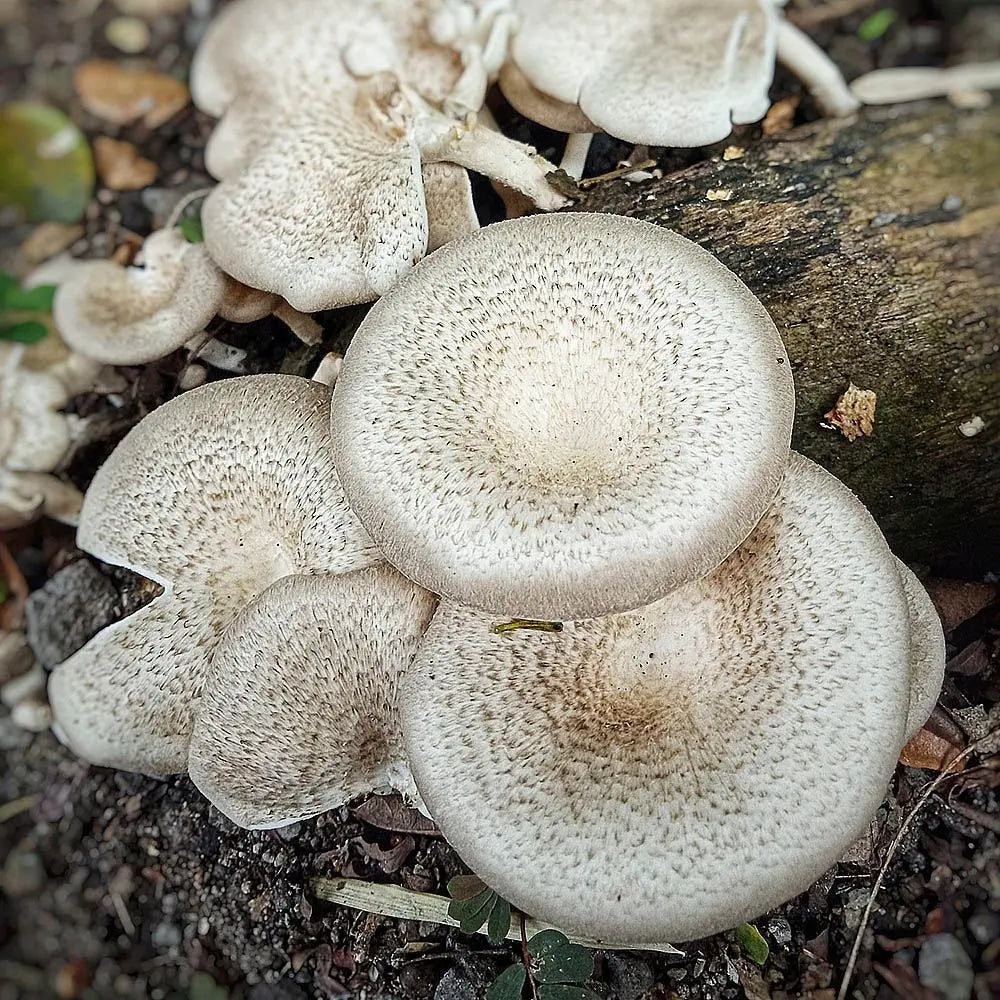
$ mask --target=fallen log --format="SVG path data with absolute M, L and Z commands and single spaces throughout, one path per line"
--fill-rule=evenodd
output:
M 925 103 L 905 107 L 868 109 L 852 119 L 814 123 L 709 160 L 663 178 L 630 185 L 618 179 L 587 191 L 577 210 L 617 212 L 667 226 L 705 246 L 740 276 L 768 307 L 786 343 L 796 381 L 797 417 L 792 445 L 843 479 L 871 509 L 899 557 L 944 575 L 975 576 L 1000 570 L 1000 108 L 962 112 L 944 103 Z M 825 418 L 851 383 L 877 394 L 874 430 L 851 441 Z

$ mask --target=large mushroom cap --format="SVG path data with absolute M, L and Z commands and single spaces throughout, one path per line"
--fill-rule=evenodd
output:
M 423 587 L 470 605 L 519 617 L 558 620 L 589 617 L 644 605 L 716 566 L 745 538 L 775 495 L 786 462 L 794 404 L 787 357 L 767 312 L 735 276 L 696 244 L 649 224 L 614 216 L 573 214 L 527 218 L 492 226 L 440 249 L 396 286 L 367 316 L 349 348 L 333 397 L 335 460 L 350 502 L 390 562 Z
M 401 677 L 410 664 L 435 607 L 435 598 L 385 565 L 340 576 L 289 577 L 275 583 L 237 617 L 216 649 L 192 739 L 188 770 L 199 789 L 236 823 L 249 828 L 280 826 L 333 808 L 372 790 L 412 792 L 399 729 L 397 695 Z
M 74 751 L 93 763 L 155 773 L 184 770 L 193 717 L 211 655 L 225 627 L 239 611 L 277 579 L 294 574 L 347 572 L 375 564 L 379 558 L 364 530 L 348 508 L 333 465 L 327 423 L 330 390 L 308 380 L 286 375 L 261 375 L 215 382 L 170 401 L 140 422 L 109 457 L 88 490 L 81 515 L 78 545 L 106 562 L 127 567 L 161 584 L 166 592 L 138 612 L 103 631 L 53 672 L 49 692 L 59 731 Z
M 766 112 L 777 43 L 777 11 L 773 0 L 588 0 L 517 0 L 520 22 L 512 40 L 510 60 L 499 79 L 505 94 L 521 112 L 550 127 L 567 128 L 574 105 L 596 127 L 628 141 L 658 145 L 694 146 L 719 141 L 731 132 L 732 123 L 756 121 Z
M 910 694 L 910 619 L 895 562 L 868 512 L 847 488 L 808 460 L 794 454 L 776 501 L 746 542 L 714 573 L 637 612 L 577 623 L 558 634 L 524 630 L 492 635 L 490 616 L 445 603 L 435 615 L 400 697 L 404 738 L 418 790 L 445 836 L 478 875 L 523 911 L 575 933 L 621 944 L 700 937 L 752 918 L 805 889 L 859 836 L 882 799 L 904 737 Z

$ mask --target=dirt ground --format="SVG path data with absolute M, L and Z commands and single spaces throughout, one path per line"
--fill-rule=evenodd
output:
M 51 735 L 26 733 L 0 709 L 0 1000 L 142 998 L 289 1000 L 346 997 L 466 1000 L 479 997 L 515 952 L 440 926 L 364 915 L 325 904 L 311 892 L 311 877 L 348 875 L 438 892 L 463 866 L 441 838 L 422 834 L 411 810 L 354 805 L 275 832 L 242 832 L 206 803 L 183 776 L 160 780 L 88 767 L 71 756 Z M 928 800 L 893 856 L 861 950 L 850 996 L 912 1000 L 983 1000 L 1000 997 L 1000 755 L 972 755 L 964 772 L 948 777 Z M 872 884 L 900 824 L 936 771 L 901 766 L 868 838 L 808 892 L 755 922 L 771 949 L 762 968 L 742 954 L 731 933 L 684 945 L 683 956 L 598 952 L 594 990 L 616 1000 L 835 999 Z M 66 110 L 91 138 L 102 135 L 129 141 L 159 168 L 155 184 L 140 191 L 115 192 L 99 187 L 72 252 L 101 258 L 161 225 L 180 194 L 210 184 L 201 155 L 213 123 L 189 105 L 155 128 L 112 125 L 85 112 L 74 91 L 72 69 L 87 58 L 130 60 L 105 36 L 110 20 L 121 13 L 110 0 L 3 0 L 0 97 L 47 101 Z M 884 3 L 791 4 L 850 77 L 878 66 L 982 58 L 1000 51 L 1000 9 L 994 3 L 893 1 Z M 96 564 L 73 548 L 71 531 L 46 521 L 3 538 L 33 590 L 30 619 L 39 657 L 51 668 L 98 630 L 150 599 L 149 587 L 130 574 Z M 958 611 L 955 585 L 940 584 L 949 611 L 949 672 L 933 728 L 956 751 L 1000 722 L 1000 608 L 996 590 Z M 91 421 L 68 471 L 81 488 L 133 422 L 174 393 L 185 361 L 179 354 L 152 365 L 122 371 L 124 382 L 113 403 L 97 394 L 78 398 L 73 408 Z M 250 350 L 250 370 L 309 372 L 325 349 L 343 348 L 365 309 L 321 315 L 327 339 L 323 348 L 304 348 L 273 319 L 241 328 L 219 324 L 217 336 Z M 182 77 L 216 4 L 193 0 L 188 11 L 154 17 L 140 64 Z M 34 228 L 1 215 L 0 265 L 23 270 L 18 249 Z M 558 137 L 499 112 L 502 121 L 549 156 L 558 156 Z M 861 21 L 879 7 L 897 11 L 897 19 L 877 42 L 858 38 Z M 628 147 L 600 138 L 591 154 L 590 173 L 612 168 Z M 665 171 L 697 161 L 699 151 L 654 151 Z M 498 209 L 492 193 L 483 183 L 476 188 L 484 218 Z M 798 84 L 779 72 L 772 96 L 799 92 Z M 808 98 L 797 108 L 798 121 L 816 113 Z M 748 130 L 747 141 L 762 141 L 758 130 Z

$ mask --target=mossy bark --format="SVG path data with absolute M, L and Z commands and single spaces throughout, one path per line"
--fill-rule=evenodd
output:
M 792 445 L 839 476 L 866 502 L 900 557 L 939 573 L 975 576 L 1000 569 L 1000 108 L 961 112 L 941 102 L 896 109 L 868 109 L 853 119 L 810 124 L 776 139 L 750 143 L 741 159 L 716 158 L 658 180 L 630 186 L 619 181 L 596 186 L 578 206 L 580 210 L 617 212 L 667 226 L 702 244 L 736 272 L 765 303 L 785 340 L 796 380 L 797 417 Z M 823 425 L 825 415 L 851 382 L 878 395 L 874 435 L 852 441 Z M 984 428 L 969 438 L 959 428 L 977 416 Z

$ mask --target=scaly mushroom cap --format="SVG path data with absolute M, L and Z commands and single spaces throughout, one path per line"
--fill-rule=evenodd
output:
M 567 109 L 575 105 L 596 128 L 628 141 L 669 146 L 698 146 L 721 140 L 730 133 L 732 124 L 755 121 L 766 113 L 777 44 L 778 14 L 773 0 L 623 0 L 517 0 L 520 23 L 513 36 L 508 66 L 501 74 L 500 83 L 505 95 L 521 112 L 547 126 L 566 129 L 571 117 Z M 577 122 L 573 131 L 587 131 Z
M 928 719 L 938 699 L 945 674 L 946 646 L 941 619 L 929 595 L 919 580 L 905 564 L 897 560 L 897 567 L 910 615 L 911 629 L 911 658 L 912 680 L 905 741 L 910 740 Z
M 158 231 L 147 238 L 142 249 L 142 265 L 124 268 L 108 260 L 88 262 L 58 287 L 53 304 L 53 317 L 66 343 L 79 353 L 107 364 L 124 365 L 145 363 L 168 355 L 202 331 L 219 309 L 225 292 L 226 280 L 207 253 L 205 245 L 189 243 L 178 229 Z
M 77 538 L 81 548 L 106 562 L 127 567 L 163 585 L 165 593 L 133 615 L 105 629 L 53 673 L 49 692 L 59 733 L 76 753 L 93 763 L 153 773 L 184 771 L 193 718 L 210 658 L 223 631 L 236 614 L 274 582 L 291 574 L 344 573 L 372 565 L 379 560 L 370 540 L 346 504 L 333 464 L 327 424 L 329 390 L 308 380 L 281 374 L 230 379 L 208 385 L 167 402 L 133 429 L 99 471 L 87 493 Z
M 421 264 L 373 308 L 354 337 L 332 398 L 335 458 L 349 501 L 390 562 L 426 589 L 473 606 L 519 617 L 558 620 L 590 617 L 641 606 L 718 565 L 744 539 L 770 504 L 785 469 L 793 411 L 792 383 L 784 348 L 766 311 L 734 274 L 694 243 L 649 224 L 610 215 L 534 216 L 495 225 L 445 246 Z
M 911 684 L 910 618 L 894 560 L 869 513 L 845 486 L 814 464 L 794 454 L 776 501 L 746 542 L 714 573 L 637 612 L 577 623 L 561 633 L 490 633 L 491 617 L 447 603 L 437 611 L 400 696 L 404 739 L 418 790 L 446 838 L 479 876 L 523 911 L 572 932 L 617 944 L 698 938 L 750 919 L 807 888 L 860 835 L 881 801 L 904 739 Z
M 273 828 L 328 810 L 366 792 L 397 790 L 412 795 L 412 779 L 401 748 L 397 699 L 400 679 L 410 664 L 435 607 L 435 598 L 384 565 L 343 576 L 288 577 L 272 585 L 234 620 L 216 649 L 191 743 L 189 771 L 197 787 L 232 820 L 244 828 Z
M 566 204 L 544 179 L 551 167 L 530 149 L 472 122 L 457 122 L 439 110 L 463 74 L 458 52 L 432 41 L 427 24 L 427 4 L 410 0 L 288 0 L 276 6 L 269 0 L 240 0 L 226 9 L 209 30 L 192 67 L 192 95 L 201 109 L 223 116 L 205 149 L 208 170 L 221 180 L 202 210 L 206 243 L 214 259 L 229 274 L 251 286 L 280 294 L 296 308 L 309 312 L 376 299 L 425 254 L 438 206 L 435 202 L 429 224 L 420 161 L 457 163 L 508 183 L 546 209 Z

